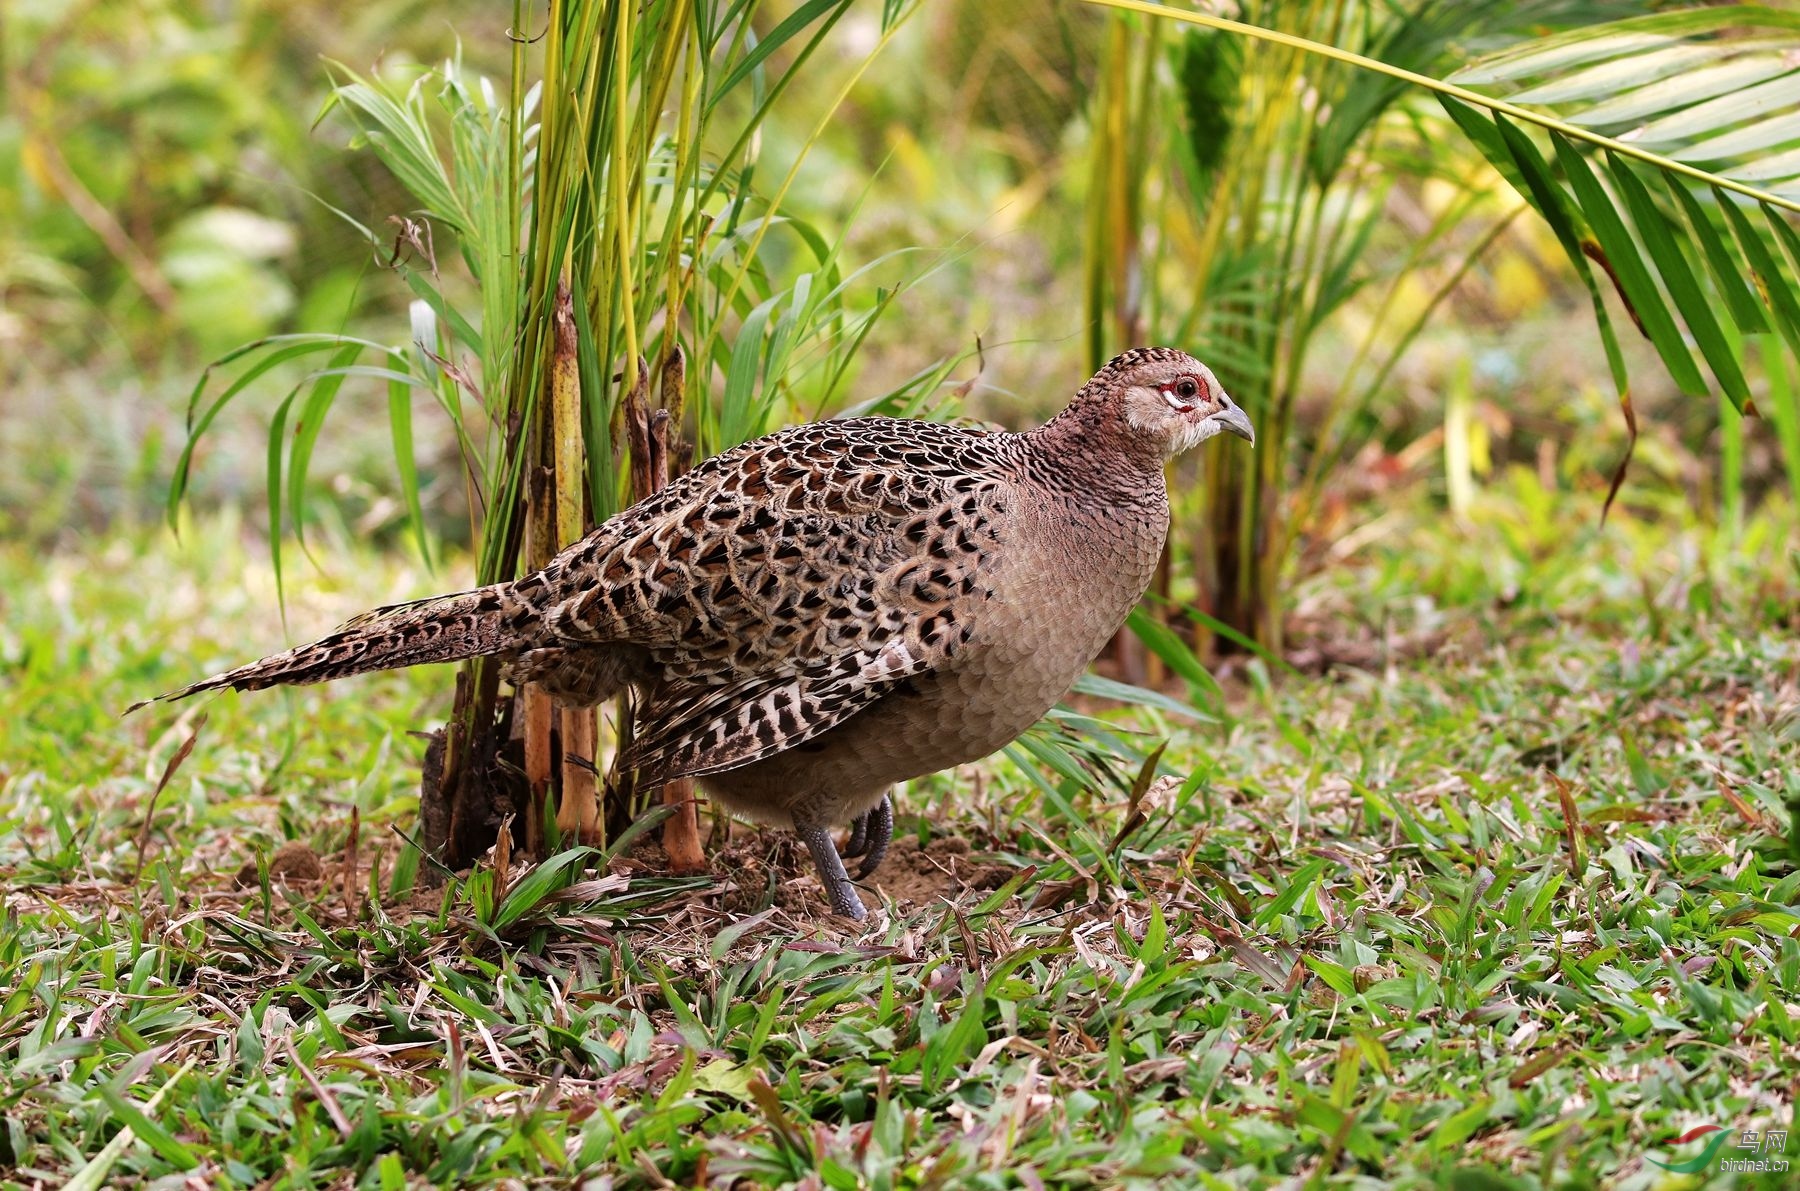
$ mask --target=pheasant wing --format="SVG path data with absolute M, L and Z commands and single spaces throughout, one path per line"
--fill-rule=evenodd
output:
M 832 667 L 814 667 L 789 676 L 769 675 L 734 684 L 715 686 L 679 685 L 663 690 L 647 708 L 625 761 L 648 784 L 658 784 L 684 776 L 701 776 L 745 765 L 801 744 L 833 728 L 876 701 L 902 679 L 925 672 L 940 659 L 931 655 L 916 657 L 909 652 L 904 638 L 896 638 L 876 653 L 848 653 Z
M 975 629 L 992 588 L 1005 484 L 986 470 L 981 434 L 949 427 L 868 419 L 805 426 L 719 456 L 621 517 L 584 558 L 570 556 L 566 576 L 546 575 L 564 594 L 546 618 L 552 633 L 572 645 L 627 641 L 646 648 L 655 664 L 639 733 L 629 758 L 650 781 L 734 768 L 781 751 L 835 727 L 905 679 L 947 665 Z

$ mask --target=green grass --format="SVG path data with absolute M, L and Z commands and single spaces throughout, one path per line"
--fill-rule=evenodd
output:
M 1480 496 L 1467 531 L 1401 508 L 1356 559 L 1302 585 L 1296 649 L 1356 661 L 1319 677 L 1232 666 L 1226 723 L 1083 705 L 1135 753 L 1171 741 L 1134 816 L 1130 759 L 1074 778 L 1004 757 L 905 790 L 902 832 L 920 840 L 963 837 L 1007 883 L 896 907 L 862 936 L 841 931 L 781 835 L 741 832 L 719 876 L 736 894 L 618 864 L 621 873 L 481 873 L 438 894 L 390 897 L 414 807 L 421 730 L 446 714 L 446 670 L 116 716 L 132 700 L 284 642 L 264 553 L 225 522 L 193 527 L 185 539 L 117 537 L 49 558 L 0 544 L 0 998 L 0 1180 L 9 1185 L 178 1185 L 181 1171 L 218 1186 L 616 1185 L 1688 1187 L 1700 1181 L 1646 1164 L 1696 1155 L 1671 1139 L 1700 1123 L 1763 1132 L 1791 1128 L 1800 1034 L 1800 870 L 1785 838 L 1800 785 L 1800 597 L 1792 512 L 1766 508 L 1733 546 L 1674 512 L 1659 522 L 1617 513 L 1608 528 L 1519 472 Z M 293 636 L 444 583 L 397 558 L 320 540 L 321 573 L 289 569 Z M 326 881 L 282 883 L 269 859 L 290 839 L 324 858 Z M 153 798 L 170 759 L 198 726 L 196 747 Z M 1725 1174 L 1710 1185 L 1783 1186 L 1781 1177 Z M 354 834 L 359 863 L 346 887 L 339 860 Z

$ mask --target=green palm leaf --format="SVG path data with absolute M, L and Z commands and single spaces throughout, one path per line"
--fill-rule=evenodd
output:
M 1615 288 L 1679 387 L 1702 394 L 1710 380 L 1741 410 L 1751 400 L 1740 358 L 1742 337 L 1774 327 L 1800 356 L 1800 325 L 1792 318 L 1800 242 L 1787 220 L 1800 204 L 1800 15 L 1757 6 L 1735 5 L 1632 18 L 1547 37 L 1482 60 L 1443 80 L 1288 34 L 1141 0 L 1087 0 L 1095 4 L 1222 30 L 1311 52 L 1432 91 L 1485 157 L 1554 228 L 1570 262 L 1589 286 L 1622 397 L 1628 401 L 1624 368 L 1613 346 L 1596 270 Z
M 1800 352 L 1800 335 L 1789 314 L 1794 292 L 1787 212 L 1800 207 L 1800 15 L 1756 6 L 1738 5 L 1634 18 L 1550 37 L 1486 58 L 1451 77 L 1451 83 L 1480 87 L 1512 106 L 1541 108 L 1571 206 L 1588 231 L 1576 247 L 1605 267 L 1676 380 L 1689 393 L 1705 389 L 1688 345 L 1691 340 L 1720 390 L 1741 410 L 1751 399 L 1737 348 L 1743 336 L 1776 328 Z M 1604 145 L 1592 168 L 1579 143 Z

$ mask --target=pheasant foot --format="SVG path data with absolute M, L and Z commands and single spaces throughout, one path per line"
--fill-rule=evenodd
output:
M 826 824 L 822 823 L 795 823 L 795 832 L 808 848 L 833 911 L 861 922 L 867 917 L 867 912 L 844 866 Z
M 851 819 L 849 834 L 843 846 L 839 849 L 840 857 L 845 860 L 862 855 L 867 849 L 868 826 L 869 814 L 865 813 Z
M 854 821 L 852 827 L 852 845 L 860 840 L 863 845 L 845 854 L 851 856 L 862 855 L 862 860 L 857 873 L 857 880 L 866 879 L 875 872 L 887 854 L 893 833 L 893 808 L 889 795 L 884 794 L 879 804 Z

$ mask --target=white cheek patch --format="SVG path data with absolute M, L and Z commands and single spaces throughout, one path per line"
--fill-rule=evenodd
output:
M 1218 424 L 1210 419 L 1183 424 L 1170 439 L 1166 448 L 1170 457 L 1185 453 L 1214 436 L 1219 430 Z
M 1128 403 L 1125 411 L 1127 423 L 1134 429 L 1146 433 L 1156 432 L 1162 419 L 1154 414 L 1153 407 L 1147 407 L 1141 402 L 1132 401 Z
M 1172 389 L 1162 389 L 1162 396 L 1171 409 L 1184 414 L 1193 412 L 1194 406 L 1181 400 Z

